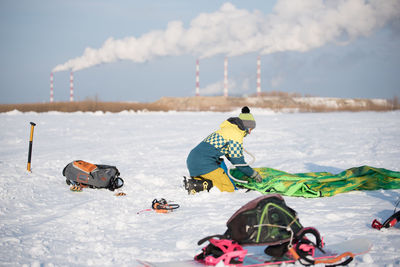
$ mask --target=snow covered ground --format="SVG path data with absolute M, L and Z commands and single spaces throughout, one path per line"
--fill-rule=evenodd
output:
M 188 152 L 228 117 L 239 115 L 239 110 L 230 113 L 151 112 L 145 113 L 123 112 L 117 114 L 105 113 L 22 113 L 15 111 L 0 115 L 0 266 L 134 266 L 137 259 L 152 261 L 188 260 L 201 250 L 196 241 L 208 235 L 223 233 L 226 229 L 225 223 L 236 210 L 249 201 L 259 196 L 258 192 L 221 193 L 217 189 L 189 196 L 182 187 L 182 176 L 188 174 L 185 163 Z M 245 147 L 257 157 L 254 167 L 268 166 L 290 172 L 329 171 L 336 173 L 351 167 L 367 165 L 400 171 L 400 112 L 377 113 L 373 112 L 352 113 L 280 114 L 262 110 L 252 110 L 257 122 L 257 128 L 245 140 Z M 288 205 L 296 210 L 303 225 L 317 227 L 328 245 L 357 237 L 368 237 L 375 245 L 369 254 L 357 257 L 352 266 L 400 266 L 400 226 L 380 231 L 370 228 L 373 218 L 383 221 L 394 211 L 394 204 L 400 195 L 400 190 L 378 190 L 346 193 L 327 198 L 311 199 L 284 197 Z M 86 189 L 81 193 L 70 192 L 61 173 L 66 164 L 77 159 L 117 166 L 125 180 L 125 197 L 115 197 L 111 191 Z M 182 205 L 176 212 L 165 214 L 138 211 L 149 208 L 154 198 L 165 198 Z M 30 121 L 35 122 L 32 163 L 32 174 L 26 171 Z

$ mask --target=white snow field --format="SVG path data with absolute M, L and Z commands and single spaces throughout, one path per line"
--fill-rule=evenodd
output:
M 189 196 L 182 186 L 182 176 L 187 175 L 186 158 L 191 149 L 229 117 L 239 115 L 240 110 L 227 113 L 201 112 L 172 112 L 70 113 L 23 113 L 16 111 L 0 114 L 0 266 L 135 266 L 137 259 L 149 261 L 191 260 L 202 248 L 195 243 L 205 236 L 225 233 L 226 222 L 238 208 L 262 194 L 241 190 L 231 193 L 222 193 L 217 189 Z M 320 113 L 275 113 L 271 111 L 253 109 L 258 126 L 244 141 L 245 148 L 257 157 L 253 167 L 266 166 L 290 172 L 328 171 L 336 173 L 348 168 L 366 165 L 400 171 L 400 112 Z M 375 191 L 355 191 L 330 197 L 314 199 L 283 197 L 288 205 L 296 210 L 303 225 L 318 228 L 327 245 L 359 237 L 369 238 L 374 245 L 370 253 L 357 257 L 350 266 L 400 266 L 400 225 L 379 231 L 370 227 L 373 218 L 383 221 L 393 213 L 400 190 L 379 190 Z M 62 174 L 63 167 L 77 158 L 94 163 L 116 165 L 125 181 L 124 192 L 128 195 L 117 198 L 112 191 L 102 189 L 86 189 L 79 193 L 70 191 Z M 165 198 L 182 206 L 173 213 L 159 214 L 152 211 L 136 213 L 150 207 L 154 198 Z M 31 174 L 26 171 L 31 120 L 36 123 L 34 134 Z

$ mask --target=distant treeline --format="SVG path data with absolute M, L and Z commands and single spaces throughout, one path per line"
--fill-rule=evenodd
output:
M 119 102 L 104 102 L 88 100 L 84 100 L 86 101 L 68 102 L 39 103 L 13 104 L 0 104 L 0 112 L 6 112 L 16 110 L 23 112 L 47 112 L 51 111 L 68 112 L 75 112 L 79 111 L 86 112 L 97 112 L 95 111 L 111 112 L 115 113 L 127 110 L 139 111 L 140 110 L 159 111 L 164 110 L 155 107 L 151 103 Z
M 248 105 L 248 107 L 269 109 L 277 111 L 318 112 L 347 111 L 387 111 L 400 109 L 400 105 L 397 96 L 390 100 L 377 99 L 352 99 L 332 98 L 300 97 L 299 95 L 279 92 L 272 92 L 269 94 L 264 94 L 260 96 L 240 97 L 207 96 L 189 97 L 164 97 L 154 102 L 149 103 L 131 102 L 106 102 L 95 100 L 89 100 L 73 102 L 36 103 L 16 104 L 0 104 L 0 112 L 7 112 L 15 110 L 23 112 L 47 112 L 51 111 L 66 112 L 94 112 L 99 111 L 106 112 L 139 111 L 230 111 Z

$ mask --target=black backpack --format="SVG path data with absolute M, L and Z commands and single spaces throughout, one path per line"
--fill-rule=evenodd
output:
M 259 197 L 251 201 L 236 211 L 226 223 L 228 229 L 226 231 L 223 235 L 215 235 L 210 237 L 220 237 L 233 240 L 242 245 L 274 245 L 288 242 L 294 236 L 299 235 L 303 227 L 300 223 L 296 212 L 291 208 L 287 206 L 283 198 L 278 194 L 272 194 Z M 209 239 L 209 237 L 207 237 L 199 241 L 200 244 Z
M 119 177 L 120 174 L 118 169 L 114 166 L 106 165 L 94 164 L 80 160 L 77 160 L 70 163 L 63 169 L 62 173 L 66 178 L 66 182 L 68 185 L 73 184 L 88 186 L 94 188 L 106 188 L 112 191 L 123 186 L 124 182 L 122 178 Z
M 266 245 L 265 253 L 276 258 L 281 258 L 287 253 L 296 260 L 298 260 L 305 265 L 321 263 L 325 263 L 324 260 L 315 260 L 309 257 L 314 253 L 314 248 L 323 251 L 323 243 L 319 233 L 314 227 L 303 227 L 297 217 L 296 211 L 287 206 L 283 198 L 278 194 L 271 194 L 259 197 L 251 201 L 235 212 L 227 222 L 227 229 L 225 233 L 221 235 L 215 235 L 206 237 L 198 241 L 198 246 L 209 240 L 209 245 L 203 248 L 201 253 L 195 256 L 196 260 L 203 262 L 208 259 L 227 257 L 231 260 L 230 264 L 235 263 L 238 259 L 239 252 L 235 251 L 241 249 L 240 245 Z M 347 264 L 353 259 L 354 255 L 345 253 L 344 256 L 340 255 L 336 258 L 332 259 L 332 263 Z M 226 245 L 222 247 L 215 239 L 232 241 L 233 250 Z M 313 250 L 303 250 L 303 247 L 313 247 Z M 225 244 L 231 244 L 226 241 Z
M 297 217 L 297 213 L 291 208 L 287 206 L 283 198 L 277 194 L 262 196 L 251 201 L 242 207 L 231 216 L 227 223 L 228 230 L 223 234 L 230 239 L 232 239 L 243 245 L 250 244 L 254 245 L 259 244 L 272 245 L 285 243 L 289 241 L 291 237 L 291 232 L 296 236 L 303 228 Z M 287 230 L 288 226 L 292 231 Z

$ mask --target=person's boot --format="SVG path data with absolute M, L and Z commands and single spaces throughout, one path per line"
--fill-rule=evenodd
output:
M 213 186 L 213 184 L 211 180 L 202 178 L 200 177 L 192 177 L 189 179 L 187 179 L 184 175 L 184 181 L 183 179 L 184 184 L 184 188 L 188 191 L 188 194 L 194 194 L 203 191 L 207 190 L 208 192 Z

